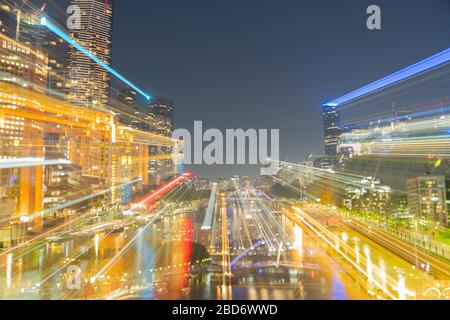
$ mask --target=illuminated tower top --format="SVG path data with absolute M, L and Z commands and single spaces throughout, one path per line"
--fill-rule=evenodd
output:
M 323 108 L 323 121 L 324 129 L 325 145 L 326 155 L 333 156 L 337 155 L 337 147 L 339 143 L 339 136 L 343 133 L 340 124 L 341 120 L 339 107 L 332 105 L 325 105 L 321 108 Z
M 80 24 L 73 29 L 69 31 L 71 37 L 106 64 L 110 66 L 111 60 L 112 36 L 112 5 L 111 1 L 97 0 L 72 0 L 70 4 L 79 8 L 80 20 Z M 107 71 L 84 54 L 74 48 L 70 54 L 69 65 L 70 89 L 69 99 L 73 104 L 82 105 L 108 102 L 110 83 L 110 75 Z

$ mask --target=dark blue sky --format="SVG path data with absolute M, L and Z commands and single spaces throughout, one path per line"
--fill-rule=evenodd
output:
M 132 80 L 155 95 L 169 96 L 175 103 L 175 127 L 191 129 L 194 120 L 202 120 L 207 128 L 279 128 L 281 132 L 281 159 L 298 162 L 305 159 L 305 155 L 323 153 L 323 136 L 320 107 L 322 103 L 339 96 L 450 46 L 450 0 L 399 0 L 377 1 L 353 0 L 193 0 L 189 1 L 171 0 L 116 0 L 114 11 L 113 66 L 125 74 Z M 258 173 L 255 167 L 197 167 L 193 170 L 204 176 L 211 177 Z M 369 31 L 366 27 L 366 8 L 371 4 L 378 4 L 382 10 L 382 31 Z

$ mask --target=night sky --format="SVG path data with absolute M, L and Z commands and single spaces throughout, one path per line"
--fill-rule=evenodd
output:
M 175 128 L 191 128 L 194 120 L 202 120 L 207 128 L 279 128 L 281 136 L 281 159 L 296 162 L 304 160 L 307 155 L 324 153 L 321 111 L 321 104 L 380 78 L 450 46 L 450 0 L 398 0 L 376 1 L 352 0 L 193 0 L 189 1 L 171 0 L 115 0 L 114 13 L 113 66 L 152 94 L 170 97 L 175 103 Z M 254 167 L 203 167 L 192 168 L 199 175 L 211 178 L 241 174 L 255 175 L 259 171 Z M 382 31 L 369 31 L 366 27 L 366 8 L 373 3 L 382 8 Z

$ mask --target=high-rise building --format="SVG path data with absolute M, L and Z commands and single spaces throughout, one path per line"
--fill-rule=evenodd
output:
M 156 127 L 153 133 L 155 133 L 170 137 L 173 131 L 173 113 L 174 109 L 172 101 L 166 98 L 161 97 L 157 97 L 154 101 L 149 104 L 143 111 L 143 113 L 152 117 L 153 121 L 156 121 Z
M 131 88 L 127 87 L 118 92 L 117 97 L 117 103 L 113 103 L 111 100 L 110 106 L 112 106 L 114 111 L 117 115 L 119 122 L 124 125 L 128 126 L 135 129 L 142 129 L 143 125 L 142 123 L 143 119 L 143 115 L 139 112 L 137 92 Z M 151 131 L 149 130 L 143 130 L 146 131 Z
M 173 102 L 166 98 L 158 97 L 148 105 L 141 109 L 145 119 L 144 126 L 140 129 L 145 131 L 149 130 L 154 133 L 165 136 L 170 137 L 172 136 L 173 128 Z M 166 159 L 164 160 L 153 160 L 149 162 L 149 170 L 155 177 L 155 182 L 157 185 L 176 173 L 177 169 L 172 160 L 173 159 Z M 170 154 L 172 150 L 166 147 L 156 147 L 148 149 L 151 157 L 160 154 Z
M 23 44 L 29 45 L 35 49 L 44 52 L 48 55 L 48 66 L 47 87 L 49 95 L 58 97 L 65 99 L 66 90 L 67 66 L 69 47 L 62 40 L 55 37 L 44 29 L 40 24 L 41 12 L 29 6 L 24 2 L 14 0 L 10 0 L 0 5 L 0 33 Z
M 125 105 L 132 106 L 136 106 L 137 100 L 137 91 L 131 88 L 127 87 L 118 92 L 118 101 L 123 104 Z
M 428 219 L 436 222 L 440 222 L 447 225 L 448 221 L 446 207 L 446 185 L 444 176 L 418 176 L 407 181 L 407 197 L 410 214 L 416 217 Z
M 1 46 L 0 49 L 0 73 L 1 71 L 0 81 L 9 82 L 30 88 L 34 91 L 39 92 L 45 92 L 47 81 L 48 72 L 47 68 L 48 62 L 48 56 L 42 51 L 14 40 L 0 33 Z
M 48 60 L 47 55 L 32 47 L 0 34 L 0 81 L 4 87 L 0 96 L 0 104 L 3 111 L 0 117 L 0 159 L 9 160 L 24 158 L 42 158 L 44 153 L 43 146 L 43 135 L 44 127 L 36 118 L 45 116 L 39 101 L 30 97 L 30 93 L 43 93 L 47 82 L 47 68 Z M 38 165 L 33 167 L 13 168 L 0 170 L 0 219 L 4 218 L 19 217 L 26 220 L 28 215 L 42 210 L 43 206 L 43 165 Z M 30 112 L 34 115 L 35 119 L 26 117 Z M 34 221 L 39 224 L 39 218 Z
M 62 99 L 66 99 L 67 88 L 68 84 L 66 80 L 67 78 L 67 64 L 69 56 L 69 46 L 65 44 L 63 40 L 55 37 L 44 29 L 40 24 L 40 14 L 33 11 L 22 11 L 17 34 L 20 42 L 28 44 L 45 52 L 48 56 L 48 85 L 47 83 L 48 94 Z
M 380 181 L 370 177 L 359 181 L 357 186 L 346 188 L 343 203 L 344 207 L 355 212 L 368 213 L 375 213 L 386 216 L 390 214 L 389 209 L 390 209 L 389 205 L 391 200 L 392 192 L 389 186 L 380 185 Z
M 325 154 L 329 156 L 337 156 L 337 147 L 339 143 L 339 138 L 343 131 L 340 126 L 341 119 L 339 107 L 334 105 L 325 105 L 321 108 L 323 108 L 323 120 L 324 130 Z
M 126 87 L 117 94 L 117 101 L 111 101 L 110 104 L 117 115 L 120 123 L 131 128 L 142 131 L 157 134 L 161 136 L 171 137 L 173 129 L 173 104 L 169 99 L 163 98 L 157 98 L 150 103 L 140 98 L 136 91 L 130 88 Z M 168 178 L 177 173 L 178 169 L 171 159 L 158 159 L 159 156 L 170 155 L 172 151 L 172 148 L 154 145 L 148 146 L 148 155 L 150 159 L 148 163 L 148 180 L 151 185 L 160 185 Z
M 88 50 L 94 55 L 109 66 L 111 62 L 112 36 L 112 2 L 103 0 L 72 0 L 70 4 L 78 6 L 81 10 L 81 29 L 77 30 L 69 30 L 71 37 Z M 70 80 L 69 101 L 76 105 L 82 105 L 108 102 L 110 85 L 110 76 L 108 72 L 84 54 L 73 48 L 70 53 L 69 64 L 69 78 Z

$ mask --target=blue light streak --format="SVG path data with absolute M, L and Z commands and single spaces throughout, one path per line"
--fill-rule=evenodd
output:
M 70 45 L 85 55 L 100 66 L 120 80 L 135 90 L 140 94 L 147 100 L 151 100 L 151 96 L 132 83 L 123 76 L 101 60 L 88 50 L 60 29 L 54 24 L 45 17 L 40 18 L 40 24 L 45 27 L 63 40 Z
M 249 253 L 259 247 L 265 244 L 265 240 L 264 242 L 263 240 L 258 242 L 251 247 L 247 249 L 238 256 L 231 262 L 231 266 L 236 266 L 237 262 L 240 260 Z
M 412 65 L 388 76 L 336 99 L 323 105 L 323 107 L 336 107 L 364 96 L 392 85 L 399 83 L 417 75 L 418 75 L 450 62 L 450 48 L 445 50 Z

